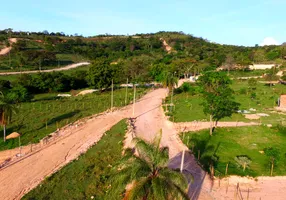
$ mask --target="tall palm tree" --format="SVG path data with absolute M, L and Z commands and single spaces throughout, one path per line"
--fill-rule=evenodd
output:
M 1 96 L 0 97 L 0 123 L 3 127 L 4 137 L 4 142 L 6 142 L 6 125 L 10 123 L 11 121 L 12 115 L 14 112 L 15 114 L 17 110 L 16 108 L 13 104 L 9 104 L 5 98 L 2 92 L 0 92 Z
M 167 72 L 164 74 L 163 85 L 163 86 L 168 88 L 169 90 L 169 94 L 171 91 L 171 105 L 173 106 L 173 100 L 174 90 L 175 86 L 179 85 L 178 84 L 178 79 L 175 75 L 176 72 L 173 73 Z M 171 112 L 173 109 L 173 107 L 172 107 L 171 108 Z
M 162 83 L 163 81 L 163 86 L 169 88 L 169 93 L 178 83 L 178 79 L 175 75 L 175 73 L 165 72 L 164 77 Z
M 119 164 L 113 168 L 111 182 L 111 188 L 107 195 L 107 199 L 114 199 L 135 200 L 140 199 L 145 200 L 150 199 L 154 200 L 177 199 L 189 199 L 189 198 L 185 191 L 188 186 L 188 180 L 179 170 L 175 170 L 168 168 L 168 148 L 160 148 L 160 143 L 161 137 L 155 139 L 153 143 L 147 143 L 141 139 L 135 138 L 136 146 L 136 157 L 131 150 L 129 150 Z

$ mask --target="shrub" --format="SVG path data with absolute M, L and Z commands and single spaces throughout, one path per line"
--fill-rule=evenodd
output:
M 252 92 L 250 97 L 252 98 L 250 99 L 256 99 L 257 96 L 255 92 Z
M 193 85 L 190 83 L 184 82 L 186 83 L 181 84 L 183 85 L 179 87 L 180 88 L 175 89 L 175 93 L 178 94 L 183 93 L 181 92 L 187 93 L 187 92 L 191 94 L 191 95 L 195 95 L 196 94 L 196 90 L 194 86 L 193 88 Z
M 236 161 L 236 164 L 238 168 L 242 167 L 243 169 L 244 172 L 246 168 L 249 168 L 249 166 L 251 163 L 252 162 L 250 158 L 246 155 L 239 155 L 241 156 L 236 156 L 234 160 Z
M 247 94 L 247 89 L 246 88 L 242 88 L 237 92 L 240 94 Z
M 271 162 L 273 163 L 277 163 L 279 161 L 280 157 L 280 150 L 276 148 L 272 147 L 270 147 L 262 149 L 264 150 L 265 155 L 269 157 Z
M 32 95 L 30 94 L 26 88 L 20 85 L 18 85 L 16 86 L 9 90 L 9 91 L 6 96 L 6 97 L 8 101 L 8 102 L 13 103 L 17 103 L 29 101 L 32 99 Z

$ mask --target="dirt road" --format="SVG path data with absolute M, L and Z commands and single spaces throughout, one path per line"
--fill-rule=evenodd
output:
M 64 67 L 52 69 L 46 70 L 40 70 L 42 71 L 36 70 L 30 71 L 14 72 L 2 72 L 1 71 L 0 76 L 11 75 L 21 74 L 25 74 L 40 73 L 38 72 L 44 73 L 56 71 L 63 71 L 68 70 L 82 66 L 91 64 L 88 62 L 81 62 L 79 63 L 68 65 Z
M 205 129 L 209 129 L 210 125 L 210 122 L 207 122 L 196 121 L 192 122 L 185 122 L 175 123 L 175 127 L 178 133 L 179 132 L 184 132 L 195 131 L 199 131 Z M 256 126 L 261 125 L 260 123 L 252 122 L 218 122 L 217 127 L 234 127 L 251 126 Z
M 131 105 L 119 110 L 92 118 L 85 123 L 79 126 L 75 125 L 59 132 L 59 138 L 39 151 L 22 160 L 20 160 L 14 164 L 0 170 L 0 193 L 1 199 L 19 199 L 27 192 L 36 186 L 47 176 L 58 170 L 69 162 L 77 157 L 88 149 L 92 145 L 100 139 L 102 135 L 114 125 L 124 118 L 132 117 L 132 105 Z M 143 116 L 150 111 L 159 106 L 166 93 L 166 89 L 159 89 L 150 92 L 137 102 L 135 109 L 135 116 Z
M 62 131 L 60 130 L 58 139 L 47 145 L 43 149 L 16 163 L 6 168 L 0 170 L 0 193 L 1 199 L 19 199 L 27 192 L 38 185 L 44 178 L 58 170 L 63 166 L 83 153 L 92 145 L 98 141 L 104 133 L 123 118 L 136 117 L 135 126 L 135 131 L 136 135 L 150 141 L 161 128 L 163 133 L 162 140 L 162 145 L 170 148 L 169 154 L 170 156 L 170 167 L 179 168 L 182 156 L 181 157 L 182 150 L 187 150 L 186 146 L 182 143 L 178 137 L 175 125 L 166 119 L 161 106 L 162 100 L 166 95 L 166 89 L 158 89 L 149 93 L 139 100 L 135 108 L 135 115 L 132 114 L 132 105 L 116 111 L 88 119 L 84 124 L 73 125 Z M 250 180 L 240 180 L 233 178 L 222 180 L 219 187 L 218 180 L 212 181 L 207 174 L 203 171 L 194 158 L 190 153 L 186 152 L 184 162 L 183 172 L 193 174 L 195 180 L 191 185 L 188 192 L 192 199 L 199 199 L 203 200 L 216 199 L 234 199 L 234 195 L 236 191 L 236 185 L 239 181 L 244 198 L 246 189 L 251 188 L 250 199 L 282 199 L 286 194 L 286 178 L 269 178 L 261 177 L 258 181 Z M 226 182 L 229 182 L 229 186 L 227 186 Z
M 12 47 L 10 46 L 11 47 L 6 47 L 0 50 L 0 57 L 2 55 L 6 55 L 7 54 L 11 51 Z M 11 46 L 12 44 L 17 42 L 17 38 L 11 38 L 10 37 L 9 42 Z

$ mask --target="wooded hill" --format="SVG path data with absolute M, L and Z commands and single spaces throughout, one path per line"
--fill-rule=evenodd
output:
M 201 68 L 208 66 L 214 67 L 219 67 L 226 61 L 228 56 L 233 58 L 233 62 L 242 65 L 247 65 L 251 63 L 282 63 L 286 55 L 286 46 L 280 46 L 248 47 L 229 45 L 222 45 L 210 42 L 205 39 L 196 37 L 179 32 L 160 32 L 153 34 L 140 34 L 128 36 L 101 35 L 94 37 L 67 36 L 63 33 L 33 32 L 14 32 L 11 30 L 0 31 L 0 42 L 2 47 L 8 44 L 7 39 L 12 37 L 18 38 L 18 42 L 12 45 L 11 58 L 10 63 L 8 56 L 0 56 L 0 70 L 15 70 L 19 71 L 21 66 L 24 69 L 38 69 L 40 65 L 44 68 L 49 68 L 56 67 L 81 60 L 94 60 L 100 58 L 107 58 L 112 62 L 118 62 L 124 60 L 144 60 L 146 59 L 152 61 L 151 63 L 164 63 L 169 64 L 175 60 L 182 59 L 188 59 Z M 166 52 L 162 40 L 165 40 L 168 45 L 172 48 L 171 52 Z M 147 60 L 146 66 L 150 64 Z
M 154 81 L 165 82 L 174 77 L 181 77 L 193 74 L 197 74 L 203 71 L 214 70 L 222 65 L 234 68 L 233 66 L 239 66 L 245 71 L 251 63 L 269 63 L 284 64 L 286 56 L 286 45 L 279 46 L 249 47 L 229 45 L 223 45 L 210 42 L 208 40 L 179 32 L 160 32 L 152 34 L 138 34 L 130 36 L 114 35 L 101 35 L 93 37 L 69 36 L 63 33 L 33 32 L 14 32 L 10 29 L 0 31 L 0 47 L 12 45 L 12 50 L 7 54 L 0 56 L 0 71 L 16 71 L 54 68 L 81 61 L 90 61 L 92 64 L 87 71 L 78 70 L 77 73 L 65 74 L 57 72 L 47 74 L 27 75 L 22 75 L 12 84 L 4 81 L 2 85 L 3 90 L 11 91 L 11 87 L 20 91 L 26 90 L 30 93 L 39 93 L 51 91 L 69 91 L 72 89 L 79 89 L 87 86 L 100 89 L 110 87 L 112 80 L 116 84 L 125 83 L 128 77 L 129 82 L 137 83 Z M 9 38 L 18 38 L 16 43 L 9 43 Z

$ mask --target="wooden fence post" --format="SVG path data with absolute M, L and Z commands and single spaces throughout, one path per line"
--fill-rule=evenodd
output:
M 228 171 L 228 169 L 229 163 L 226 164 L 225 175 L 227 175 Z

